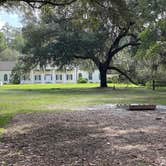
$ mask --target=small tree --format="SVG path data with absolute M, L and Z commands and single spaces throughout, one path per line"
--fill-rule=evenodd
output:
M 21 79 L 25 76 L 26 76 L 26 74 L 28 70 L 26 70 L 24 69 L 29 69 L 23 65 L 25 64 L 23 64 L 18 61 L 14 68 L 13 69 L 11 73 L 11 77 L 10 82 L 14 84 L 20 84 L 21 83 Z
M 11 73 L 11 77 L 10 82 L 13 84 L 20 84 L 21 78 L 21 73 L 22 75 L 21 70 L 19 66 L 20 65 L 16 65 L 13 69 Z

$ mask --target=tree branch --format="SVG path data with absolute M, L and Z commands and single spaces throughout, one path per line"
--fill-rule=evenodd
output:
M 100 1 L 96 0 L 96 2 L 95 0 L 96 4 L 103 8 L 105 8 L 107 7 L 103 5 Z
M 135 37 L 134 34 L 128 33 L 131 27 L 131 25 L 132 27 L 134 23 L 130 22 L 127 26 L 128 27 L 124 28 L 119 27 L 120 31 L 121 30 L 119 34 L 111 46 L 109 53 L 110 52 L 115 48 L 118 47 L 120 41 L 123 37 L 127 36 L 131 36 L 131 35 Z
M 58 6 L 62 6 L 69 5 L 77 1 L 78 0 L 67 0 L 69 1 L 65 0 L 64 2 L 60 2 L 60 3 L 50 0 L 18 0 L 15 2 L 23 2 L 27 3 L 30 7 L 35 8 L 41 8 L 43 6 L 49 4 L 47 5 Z M 0 3 L 1 4 L 3 4 L 7 2 L 13 2 L 13 0 L 2 0 Z M 37 4 L 40 4 L 38 7 Z
M 124 28 L 119 27 L 120 31 L 119 35 L 117 37 L 111 46 L 108 52 L 107 57 L 106 63 L 108 66 L 112 58 L 116 53 L 116 51 L 115 52 L 114 54 L 113 50 L 116 50 L 117 50 L 119 46 L 119 44 L 122 38 L 125 37 L 129 36 L 135 39 L 137 39 L 137 36 L 131 33 L 129 33 L 129 31 L 131 27 L 131 25 L 132 27 L 134 23 L 132 22 L 131 22 L 126 26 L 128 27 Z
M 89 56 L 85 56 L 75 55 L 74 58 L 79 59 L 85 59 L 83 60 L 87 59 L 91 59 L 96 65 L 97 66 L 99 66 L 100 62 L 96 57 Z
M 93 58 L 89 56 L 85 56 L 75 55 L 74 58 L 79 59 L 91 59 Z
M 130 78 L 127 74 L 119 69 L 120 68 L 115 67 L 111 66 L 113 67 L 108 67 L 108 69 L 117 71 L 118 72 L 125 76 L 130 82 L 136 85 L 138 85 L 138 83 L 137 83 Z
M 116 49 L 111 52 L 112 56 L 112 58 L 115 54 L 119 52 L 125 48 L 129 46 L 137 46 L 141 44 L 142 43 L 132 42 L 128 42 L 130 43 L 125 44 L 122 46 Z

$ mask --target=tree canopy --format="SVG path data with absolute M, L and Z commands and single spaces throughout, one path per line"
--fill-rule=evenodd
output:
M 107 87 L 106 77 L 107 69 L 117 70 L 120 72 L 115 66 L 111 66 L 112 58 L 118 53 L 125 48 L 132 46 L 137 46 L 140 44 L 138 39 L 137 34 L 134 30 L 133 16 L 130 12 L 128 4 L 124 1 L 110 1 L 106 0 L 97 4 L 92 2 L 80 3 L 82 2 L 75 3 L 71 6 L 64 7 L 60 7 L 55 10 L 51 8 L 43 8 L 42 12 L 41 19 L 37 24 L 31 23 L 24 28 L 24 35 L 27 40 L 27 44 L 25 50 L 28 55 L 26 61 L 30 63 L 43 65 L 47 62 L 51 62 L 55 65 L 62 66 L 71 62 L 76 59 L 88 59 L 92 60 L 100 71 L 101 79 L 101 87 Z
M 66 0 L 62 1 L 42 0 L 33 1 L 29 0 L 22 0 L 12 1 L 2 0 L 1 5 L 10 3 L 15 4 L 24 2 L 33 8 L 40 8 L 39 18 L 36 21 L 28 20 L 26 25 L 23 29 L 23 33 L 25 40 L 21 43 L 26 45 L 23 50 L 27 55 L 23 57 L 23 61 L 30 64 L 29 66 L 33 67 L 38 64 L 42 66 L 48 63 L 62 67 L 63 65 L 73 64 L 78 60 L 89 60 L 93 62 L 100 71 L 101 79 L 101 87 L 106 87 L 107 83 L 106 74 L 108 70 L 115 70 L 126 76 L 129 80 L 133 82 L 129 76 L 117 66 L 113 62 L 115 57 L 119 57 L 118 54 L 125 49 L 132 55 L 138 55 L 136 56 L 152 59 L 152 69 L 155 66 L 153 62 L 158 62 L 158 65 L 165 64 L 165 22 L 166 12 L 165 10 L 166 0 L 134 0 L 105 0 L 101 1 L 95 0 Z M 119 59 L 120 62 L 123 59 Z
M 0 54 L 7 46 L 7 45 L 4 34 L 1 32 L 0 33 Z

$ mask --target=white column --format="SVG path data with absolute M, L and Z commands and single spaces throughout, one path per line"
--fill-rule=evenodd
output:
M 41 75 L 41 81 L 43 85 L 45 82 L 44 76 L 45 78 L 44 70 Z
M 10 74 L 8 74 L 7 78 L 8 76 L 8 80 L 7 80 L 9 84 L 10 82 Z
M 66 71 L 63 75 L 63 83 L 66 83 L 67 79 L 66 81 Z
M 30 75 L 31 83 L 34 84 L 34 72 L 35 71 L 31 70 Z
M 56 83 L 55 76 L 55 69 L 53 69 L 52 74 L 52 83 Z
M 73 74 L 73 82 L 76 83 L 77 83 L 77 68 L 75 66 Z

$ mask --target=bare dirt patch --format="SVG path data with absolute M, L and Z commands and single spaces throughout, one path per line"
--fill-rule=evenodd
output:
M 125 166 L 166 166 L 166 111 L 150 111 L 144 112 L 134 111 L 134 112 L 121 109 L 98 107 L 100 109 L 95 109 L 95 107 L 88 110 L 90 111 L 84 111 L 69 113 L 58 114 L 50 113 L 35 114 L 17 115 L 7 129 L 7 132 L 1 141 L 0 146 L 0 165 L 4 166 L 8 165 L 21 166 L 99 166 L 118 166 L 116 165 Z

